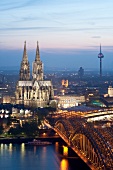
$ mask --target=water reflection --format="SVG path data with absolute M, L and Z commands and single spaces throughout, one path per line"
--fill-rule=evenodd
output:
M 38 147 L 34 146 L 34 154 L 36 154 L 36 148 Z
M 7 145 L 6 143 L 4 146 L 5 150 L 6 150 L 8 146 Z
M 75 170 L 75 169 L 70 167 L 70 165 L 69 160 L 65 158 L 59 153 L 59 145 L 60 146 L 57 142 L 55 145 L 43 146 L 26 146 L 23 142 L 21 145 L 17 144 L 0 144 L 0 170 L 27 170 L 25 169 L 34 170 Z M 63 148 L 61 147 L 60 147 L 61 150 Z M 78 170 L 77 168 L 76 170 Z
M 10 143 L 8 148 L 9 150 L 10 155 L 12 155 L 13 148 L 12 143 Z
M 2 144 L 0 144 L 0 152 L 1 156 L 3 153 L 3 149 L 4 145 Z
M 60 163 L 59 161 L 60 165 L 60 170 L 69 170 L 69 163 L 68 159 L 66 159 L 67 156 L 68 158 L 68 147 L 64 146 L 64 144 L 61 148 L 60 146 L 58 142 L 56 142 L 55 145 L 55 150 L 57 154 L 58 157 L 59 155 Z M 60 147 L 60 149 L 58 148 Z M 64 158 L 65 157 L 65 160 Z
M 62 159 L 60 165 L 60 170 L 68 170 L 69 168 L 69 163 L 67 159 Z
M 59 151 L 59 143 L 57 141 L 55 144 L 55 150 L 57 154 Z
M 23 158 L 25 155 L 25 144 L 23 142 L 21 145 L 21 157 Z
M 47 148 L 46 146 L 42 146 L 42 158 L 45 159 L 46 158 Z

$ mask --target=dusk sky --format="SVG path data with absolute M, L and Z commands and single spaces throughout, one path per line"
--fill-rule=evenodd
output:
M 0 3 L 0 66 L 20 66 L 20 62 L 22 59 L 24 42 L 26 39 L 28 57 L 30 62 L 34 61 L 35 56 L 36 46 L 37 41 L 39 41 L 41 59 L 45 67 L 76 68 L 76 69 L 82 66 L 84 68 L 92 68 L 99 69 L 99 59 L 97 58 L 99 51 L 99 46 L 101 42 L 102 47 L 102 51 L 104 55 L 103 64 L 103 69 L 113 70 L 113 0 L 48 0 L 1 0 Z

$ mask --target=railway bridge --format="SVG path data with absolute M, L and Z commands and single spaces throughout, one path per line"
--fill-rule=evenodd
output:
M 113 170 L 113 126 L 111 122 L 107 120 L 102 120 L 98 119 L 97 121 L 89 121 L 89 117 L 88 116 L 82 117 L 75 114 L 65 113 L 54 113 L 56 114 L 51 114 L 46 118 L 44 122 L 48 127 L 53 129 L 67 144 L 68 146 L 72 148 L 83 161 L 88 165 L 90 169 L 95 170 Z

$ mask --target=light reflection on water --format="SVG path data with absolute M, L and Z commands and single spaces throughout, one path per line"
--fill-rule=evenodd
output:
M 69 163 L 67 159 L 62 159 L 60 165 L 60 170 L 68 170 L 69 168 Z
M 54 144 L 56 145 L 42 146 L 29 146 L 22 143 L 21 145 L 17 144 L 0 144 L 0 170 L 39 170 L 79 170 L 77 169 L 79 168 L 75 169 L 75 167 L 72 169 L 70 166 L 68 159 L 61 157 L 59 157 L 58 150 L 58 143 Z
M 21 145 L 21 157 L 24 157 L 25 155 L 25 144 L 23 142 Z
M 12 155 L 13 148 L 12 143 L 10 143 L 8 148 L 10 156 Z

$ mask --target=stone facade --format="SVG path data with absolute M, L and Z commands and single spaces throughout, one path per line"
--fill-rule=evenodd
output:
M 45 81 L 43 78 L 43 65 L 41 59 L 40 61 L 39 46 L 37 41 L 37 45 L 35 61 L 33 63 L 32 74 L 32 78 L 30 78 L 30 68 L 28 59 L 27 54 L 26 46 L 26 42 L 25 41 L 24 47 L 23 58 L 21 64 L 20 72 L 19 76 L 19 80 L 17 83 L 15 95 L 16 95 L 16 104 L 22 104 L 31 106 L 36 107 L 44 107 L 47 105 L 49 105 L 50 101 L 53 100 L 54 96 L 54 93 L 52 83 L 51 81 Z
M 77 106 L 80 104 L 85 102 L 85 96 L 81 96 L 69 95 L 65 95 L 61 96 L 57 96 L 56 99 L 58 102 L 58 107 L 61 108 L 68 108 L 72 107 Z

